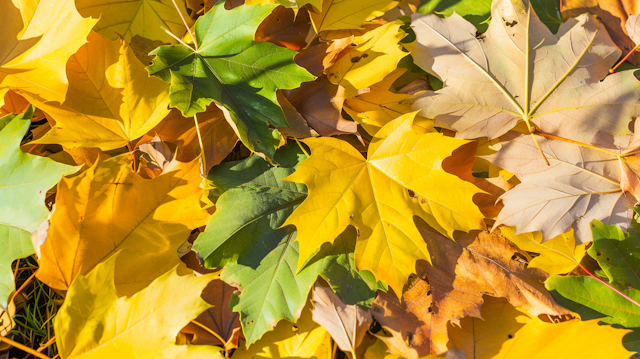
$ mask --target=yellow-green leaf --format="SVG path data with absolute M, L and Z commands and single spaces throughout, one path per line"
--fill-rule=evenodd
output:
M 55 326 L 56 342 L 62 359 L 82 358 L 86 359 L 101 358 L 135 359 L 154 358 L 174 359 L 205 358 L 223 358 L 216 346 L 176 345 L 176 337 L 182 328 L 211 306 L 199 296 L 206 285 L 218 276 L 211 274 L 197 277 L 190 273 L 182 276 L 178 274 L 178 268 L 174 268 L 158 278 L 146 288 L 130 298 L 118 297 L 113 279 L 116 262 L 116 255 L 95 267 L 88 275 L 81 275 L 74 281 L 67 294 L 65 300 L 56 317 Z
M 404 115 L 389 123 L 379 131 L 370 144 L 367 158 L 346 142 L 333 138 L 315 138 L 304 140 L 311 150 L 311 156 L 300 164 L 297 171 L 285 179 L 306 184 L 309 189 L 309 196 L 291 215 L 283 225 L 296 225 L 298 232 L 297 240 L 300 244 L 299 268 L 325 242 L 331 242 L 351 224 L 358 228 L 360 233 L 355 252 L 355 260 L 359 270 L 366 269 L 401 293 L 409 275 L 415 271 L 415 260 L 429 258 L 427 247 L 413 221 L 414 214 L 420 216 L 431 225 L 450 235 L 456 230 L 465 231 L 482 228 L 483 215 L 472 201 L 473 195 L 481 192 L 476 186 L 442 170 L 442 161 L 467 141 L 446 137 L 438 132 L 418 133 L 411 127 L 416 113 Z
M 322 9 L 318 8 L 313 8 L 310 13 L 313 26 L 317 33 L 329 30 L 360 29 L 362 24 L 373 15 L 373 17 L 382 15 L 382 11 L 386 10 L 396 5 L 399 1 L 389 0 L 369 0 L 365 1 L 357 0 L 322 0 Z
M 131 141 L 141 137 L 161 121 L 169 112 L 169 85 L 157 78 L 150 77 L 143 64 L 137 59 L 129 46 L 124 40 L 110 41 L 94 32 L 89 35 L 89 42 L 70 58 L 67 68 L 69 75 L 69 92 L 64 103 L 44 102 L 35 98 L 29 100 L 53 117 L 57 123 L 46 135 L 33 142 L 45 144 L 56 143 L 70 148 L 81 147 L 98 147 L 105 151 L 125 146 Z

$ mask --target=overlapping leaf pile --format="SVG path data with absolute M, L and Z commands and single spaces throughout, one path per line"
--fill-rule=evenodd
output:
M 58 295 L 57 312 L 46 318 L 55 336 L 44 334 L 41 350 L 63 358 L 343 358 L 545 358 L 550 357 L 627 358 L 640 350 L 640 231 L 636 204 L 640 199 L 640 82 L 635 73 L 635 44 L 640 44 L 640 19 L 624 0 L 616 10 L 564 0 L 561 20 L 554 1 L 501 0 L 426 1 L 402 0 L 338 0 L 218 1 L 4 0 L 0 6 L 5 31 L 1 46 L 0 191 L 0 339 L 25 351 L 11 316 L 42 300 L 26 291 L 34 280 Z M 15 260 L 33 255 L 38 269 L 27 281 L 13 277 L 28 269 Z M 626 53 L 629 63 L 623 72 L 616 65 Z

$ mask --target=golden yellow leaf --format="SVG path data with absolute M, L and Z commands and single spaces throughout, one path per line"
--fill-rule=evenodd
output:
M 98 147 L 103 150 L 109 150 L 125 146 L 131 141 L 141 137 L 161 121 L 169 112 L 169 84 L 149 75 L 144 66 L 134 55 L 128 44 L 124 40 L 112 41 L 92 32 L 89 36 L 89 42 L 70 58 L 67 68 L 70 75 L 68 96 L 64 103 L 46 102 L 34 98 L 30 101 L 52 116 L 57 123 L 45 136 L 33 142 L 45 144 L 56 143 L 70 148 L 81 147 Z
M 396 69 L 399 61 L 409 53 L 403 51 L 399 43 L 407 34 L 400 28 L 405 24 L 401 21 L 397 20 L 368 32 L 361 36 L 354 37 L 352 43 L 358 45 L 340 59 L 326 71 L 330 81 L 346 88 L 348 98 L 357 95 L 357 90 L 367 88 L 381 81 Z
M 176 345 L 176 338 L 181 328 L 211 306 L 199 297 L 205 286 L 218 276 L 211 274 L 195 277 L 192 272 L 182 276 L 178 274 L 185 265 L 172 269 L 160 276 L 147 287 L 130 298 L 118 297 L 113 279 L 116 265 L 116 255 L 99 264 L 88 274 L 78 276 L 68 291 L 65 300 L 56 317 L 55 326 L 56 342 L 62 359 L 82 358 L 86 359 L 97 358 L 137 359 L 144 358 L 188 359 L 193 358 L 223 358 L 219 347 L 191 345 Z
M 18 90 L 22 93 L 28 93 L 44 100 L 63 101 L 68 88 L 67 74 L 65 68 L 67 61 L 86 41 L 86 37 L 98 20 L 80 16 L 75 7 L 73 0 L 0 0 L 0 21 L 3 38 L 0 50 L 0 97 L 4 97 L 9 88 Z
M 449 341 L 448 346 L 449 349 L 455 349 L 465 354 L 467 359 L 491 359 L 499 352 L 503 343 L 514 337 L 515 333 L 525 324 L 518 318 L 524 315 L 512 306 L 506 299 L 488 296 L 484 296 L 481 310 L 482 318 L 466 317 L 460 320 L 460 326 L 448 324 Z
M 573 229 L 566 233 L 561 234 L 549 240 L 543 242 L 543 238 L 541 232 L 532 232 L 515 235 L 515 228 L 503 226 L 500 229 L 503 235 L 523 250 L 541 254 L 529 261 L 529 267 L 539 268 L 545 271 L 551 275 L 565 274 L 570 272 L 579 265 L 586 252 L 585 244 L 576 246 Z
M 515 333 L 515 337 L 504 343 L 499 353 L 492 358 L 497 359 L 525 358 L 532 359 L 561 358 L 579 358 L 592 359 L 629 358 L 633 353 L 626 350 L 622 344 L 622 337 L 630 331 L 623 329 L 616 329 L 608 325 L 598 325 L 599 319 L 585 321 L 573 320 L 555 324 L 543 322 L 536 317 L 531 317 L 530 322 Z
M 317 33 L 330 30 L 356 29 L 360 29 L 365 21 L 372 17 L 376 17 L 382 15 L 382 11 L 387 10 L 393 6 L 397 5 L 398 1 L 390 0 L 370 0 L 366 1 L 356 0 L 323 0 L 321 12 L 320 7 L 312 8 L 310 13 L 313 26 Z
M 147 285 L 158 276 L 176 265 L 179 261 L 177 250 L 187 239 L 192 229 L 205 225 L 209 216 L 199 205 L 202 193 L 199 161 L 184 163 L 173 161 L 163 174 L 151 180 L 145 179 L 131 170 L 131 155 L 122 155 L 96 164 L 84 173 L 72 178 L 64 177 L 59 184 L 56 199 L 56 209 L 52 217 L 47 240 L 41 248 L 40 268 L 37 275 L 39 279 L 56 289 L 68 289 L 73 279 L 80 273 L 87 273 L 112 253 L 120 250 L 115 273 L 115 282 L 121 294 L 130 295 Z
M 166 33 L 164 28 L 181 38 L 187 31 L 178 13 L 171 0 L 137 0 L 129 1 L 107 0 L 77 0 L 76 4 L 80 13 L 84 16 L 91 16 L 100 19 L 94 30 L 112 40 L 116 40 L 120 34 L 129 42 L 134 36 L 139 35 L 151 40 L 158 40 L 168 44 L 177 42 L 173 37 Z M 176 2 L 189 27 L 193 25 L 193 21 L 187 13 L 184 0 Z
M 393 82 L 406 72 L 406 69 L 397 69 L 385 77 L 384 80 L 371 86 L 369 91 L 352 98 L 346 99 L 344 103 L 344 110 L 368 132 L 372 137 L 382 126 L 403 114 L 411 112 L 411 104 L 405 101 L 411 95 L 395 93 L 389 90 Z
M 310 309 L 308 306 L 302 312 L 300 319 L 294 324 L 287 321 L 281 321 L 273 331 L 267 333 L 259 340 L 253 344 L 247 349 L 245 345 L 241 345 L 232 356 L 236 359 L 264 359 L 291 358 L 300 359 L 304 358 L 323 359 L 331 359 L 331 338 L 325 328 L 313 321 Z
M 398 359 L 403 358 L 398 355 L 390 354 L 387 346 L 382 339 L 378 339 L 375 344 L 369 347 L 366 351 L 364 355 L 364 359 Z
M 333 138 L 311 138 L 304 141 L 311 148 L 311 156 L 300 164 L 297 171 L 285 180 L 306 184 L 309 189 L 309 196 L 291 215 L 283 225 L 295 225 L 298 231 L 297 240 L 300 244 L 299 268 L 324 242 L 331 242 L 351 224 L 358 228 L 360 233 L 355 252 L 355 260 L 359 270 L 371 270 L 377 278 L 384 281 L 400 293 L 410 274 L 414 273 L 416 259 L 429 259 L 427 248 L 413 221 L 413 216 L 417 215 L 450 236 L 455 230 L 466 231 L 483 227 L 483 216 L 472 200 L 474 194 L 481 192 L 476 186 L 442 170 L 442 161 L 467 141 L 446 137 L 438 132 L 416 133 L 412 128 L 415 113 L 402 116 L 383 127 L 373 139 L 366 159 L 353 147 L 346 142 Z

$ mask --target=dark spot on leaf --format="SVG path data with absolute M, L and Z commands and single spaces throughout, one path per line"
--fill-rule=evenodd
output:
M 433 311 L 431 306 L 427 308 L 427 313 L 432 313 L 432 311 Z
M 271 124 L 270 123 L 268 127 L 270 127 L 268 128 L 272 130 L 275 129 L 277 128 Z
M 515 336 L 512 334 L 508 334 L 507 338 L 508 337 L 510 339 L 511 339 Z
M 628 46 L 624 46 L 624 49 L 627 51 L 631 50 L 630 49 L 630 47 Z
M 605 259 L 608 261 L 610 261 L 610 258 L 608 257 Z
M 292 325 L 292 332 L 298 332 L 299 328 L 295 325 Z
M 409 189 L 407 189 L 407 191 L 408 195 L 412 198 L 413 198 L 417 197 L 415 196 L 415 192 Z
M 511 27 L 515 26 L 518 22 L 515 20 L 511 22 L 505 22 L 506 25 L 510 27 Z
M 414 345 L 412 345 L 413 334 L 410 332 L 406 332 L 407 340 L 408 340 L 408 344 L 410 347 Z
M 599 15 L 595 17 L 597 18 L 595 19 L 602 21 L 602 16 L 601 18 Z
M 350 219 L 353 219 L 354 215 L 354 213 L 351 213 L 350 215 Z
M 357 63 L 359 62 L 361 58 L 359 57 L 353 57 L 355 58 L 351 58 L 351 62 L 353 63 Z
M 366 54 L 364 54 L 360 57 L 363 58 L 363 59 L 368 57 L 369 55 L 365 53 Z
M 601 252 L 597 252 L 596 254 L 597 256 L 601 256 L 602 255 Z
M 359 45 L 356 43 L 351 43 L 351 46 L 356 47 Z

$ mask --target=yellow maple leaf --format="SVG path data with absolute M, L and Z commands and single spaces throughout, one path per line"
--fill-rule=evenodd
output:
M 179 263 L 177 250 L 187 239 L 192 229 L 205 225 L 209 216 L 199 205 L 202 193 L 199 160 L 188 163 L 172 161 L 161 175 L 151 180 L 145 179 L 131 170 L 131 157 L 127 154 L 97 163 L 87 171 L 75 177 L 64 177 L 59 184 L 56 199 L 56 210 L 52 216 L 47 240 L 41 248 L 40 268 L 36 277 L 56 289 L 68 289 L 73 279 L 80 273 L 85 274 L 115 251 L 121 250 L 115 274 L 115 281 L 119 293 L 129 295 L 146 286 L 158 276 Z
M 401 20 L 397 20 L 370 31 L 361 36 L 353 37 L 352 44 L 358 44 L 351 51 L 326 70 L 327 76 L 331 82 L 345 87 L 348 98 L 357 95 L 357 90 L 367 88 L 381 81 L 396 69 L 399 61 L 409 53 L 403 51 L 399 42 L 407 35 L 401 28 L 404 24 Z
M 310 12 L 312 23 L 314 28 L 317 33 L 330 30 L 360 29 L 365 21 L 373 17 L 381 16 L 384 12 L 397 5 L 400 1 L 390 0 L 370 0 L 366 1 L 356 0 L 322 0 L 322 7 L 312 8 Z
M 310 309 L 308 306 L 302 312 L 301 316 L 295 324 L 287 321 L 281 321 L 273 331 L 267 333 L 259 340 L 253 344 L 247 349 L 244 344 L 238 348 L 232 357 L 239 359 L 264 359 L 291 358 L 328 359 L 332 359 L 331 342 L 331 338 L 326 329 L 313 321 Z
M 142 358 L 224 358 L 218 346 L 176 345 L 176 337 L 182 328 L 211 306 L 199 296 L 206 285 L 217 277 L 216 273 L 196 277 L 191 273 L 182 276 L 178 274 L 180 268 L 185 268 L 182 264 L 160 276 L 147 287 L 130 298 L 118 297 L 113 280 L 116 263 L 115 255 L 98 265 L 87 275 L 78 276 L 68 291 L 64 303 L 58 312 L 54 325 L 57 345 L 62 359 L 82 358 L 86 359 L 99 358 L 137 359 Z
M 299 268 L 324 242 L 331 242 L 351 224 L 358 228 L 360 233 L 355 252 L 356 264 L 359 270 L 366 269 L 401 293 L 409 275 L 415 271 L 415 262 L 419 259 L 430 259 L 426 245 L 414 223 L 413 216 L 417 215 L 439 230 L 450 235 L 456 230 L 467 231 L 483 227 L 483 216 L 472 200 L 473 195 L 483 192 L 472 184 L 444 171 L 441 162 L 467 141 L 446 137 L 438 132 L 416 133 L 412 127 L 415 113 L 402 116 L 383 127 L 372 140 L 366 159 L 349 143 L 333 138 L 311 138 L 304 141 L 311 148 L 311 156 L 300 164 L 297 171 L 284 180 L 307 184 L 310 196 L 291 214 L 284 225 L 296 225 L 298 232 L 297 239 L 300 244 Z
M 592 359 L 629 358 L 633 353 L 624 348 L 622 344 L 622 339 L 630 330 L 617 329 L 607 325 L 598 325 L 599 319 L 595 319 L 587 321 L 573 320 L 560 323 L 546 323 L 534 316 L 526 318 L 530 322 L 516 332 L 514 337 L 503 344 L 500 352 L 492 359 L 528 358 L 532 359 L 555 358 L 587 358 Z
M 384 80 L 375 84 L 370 87 L 369 91 L 352 98 L 346 99 L 343 107 L 345 111 L 367 131 L 373 137 L 382 126 L 403 114 L 411 112 L 411 104 L 406 101 L 411 95 L 396 93 L 389 90 L 393 82 L 406 72 L 406 69 L 397 69 L 385 77 Z
M 103 150 L 109 150 L 125 146 L 131 141 L 141 137 L 161 121 L 169 112 L 169 84 L 155 77 L 150 77 L 144 66 L 135 56 L 128 44 L 123 40 L 111 41 L 95 33 L 90 33 L 89 42 L 70 58 L 67 68 L 69 75 L 69 89 L 66 100 L 62 103 L 40 101 L 36 98 L 29 99 L 32 103 L 52 116 L 57 124 L 44 136 L 33 142 L 44 144 L 59 144 L 69 148 L 84 147 L 98 147 Z
M 68 58 L 78 50 L 86 41 L 87 35 L 98 20 L 80 16 L 75 7 L 73 0 L 0 0 L 0 22 L 3 28 L 3 39 L 0 47 L 0 95 L 2 99 L 8 90 L 12 89 L 39 97 L 44 100 L 64 101 L 68 83 L 65 68 Z
M 116 40 L 121 34 L 129 43 L 135 35 L 139 35 L 151 40 L 157 40 L 167 43 L 176 43 L 175 39 L 165 31 L 165 29 L 181 38 L 187 30 L 171 0 L 138 0 L 128 1 L 106 0 L 77 0 L 76 4 L 80 13 L 84 16 L 101 17 L 94 30 L 112 40 Z M 189 27 L 193 25 L 193 21 L 187 13 L 184 1 L 177 1 L 176 3 Z

